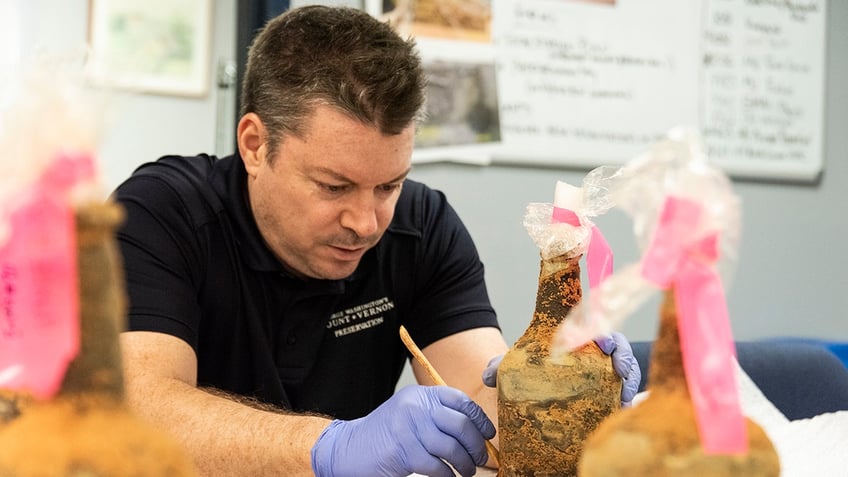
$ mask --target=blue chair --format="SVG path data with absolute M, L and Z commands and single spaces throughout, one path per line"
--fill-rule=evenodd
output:
M 770 340 L 766 341 L 741 341 L 736 343 L 737 357 L 740 365 L 767 398 L 790 420 L 809 418 L 823 413 L 848 410 L 848 368 L 827 346 L 800 340 Z M 649 387 L 648 376 L 651 342 L 632 342 L 633 349 L 643 373 L 640 392 Z
M 835 342 L 811 338 L 789 337 L 780 337 L 776 338 L 773 338 L 767 341 L 780 342 L 807 343 L 822 346 L 826 348 L 840 359 L 845 366 L 848 367 L 848 342 Z
M 836 355 L 840 359 L 844 365 L 848 368 L 848 343 L 830 343 L 826 345 L 830 351 Z

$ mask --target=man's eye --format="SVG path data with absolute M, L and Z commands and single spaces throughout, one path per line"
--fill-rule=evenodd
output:
M 340 193 L 346 190 L 346 185 L 335 185 L 329 184 L 319 183 L 319 187 L 323 190 L 330 193 Z
M 381 192 L 387 193 L 391 193 L 397 190 L 401 187 L 401 184 L 386 184 L 378 187 Z

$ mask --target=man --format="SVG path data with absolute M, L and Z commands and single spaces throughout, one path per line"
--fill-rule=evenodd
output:
M 127 211 L 127 220 L 118 237 L 124 259 L 130 307 L 129 330 L 121 336 L 129 401 L 139 413 L 167 428 L 184 443 L 204 475 L 406 475 L 413 472 L 433 476 L 454 475 L 445 461 L 467 476 L 487 461 L 484 440 L 495 436 L 496 393 L 480 379 L 489 359 L 507 351 L 486 293 L 482 265 L 468 233 L 441 194 L 408 179 L 415 125 L 423 106 L 425 79 L 413 43 L 399 38 L 390 27 L 356 10 L 314 6 L 292 10 L 269 22 L 251 46 L 243 88 L 242 115 L 237 128 L 238 154 L 223 159 L 170 157 L 142 166 L 114 194 Z M 397 333 L 404 324 L 450 387 L 410 386 L 393 393 L 408 355 Z M 412 365 L 422 383 L 430 383 L 418 364 Z M 625 351 L 617 362 L 633 365 Z

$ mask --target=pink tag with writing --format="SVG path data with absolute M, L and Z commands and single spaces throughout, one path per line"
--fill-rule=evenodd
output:
M 40 398 L 48 398 L 58 391 L 69 363 L 79 351 L 79 293 L 75 225 L 72 207 L 66 196 L 67 190 L 77 182 L 93 175 L 92 159 L 87 156 L 62 156 L 55 161 L 39 180 L 30 186 L 19 198 L 8 217 L 10 234 L 7 240 L 0 248 L 0 387 L 28 391 Z
M 652 242 L 643 259 L 642 276 L 664 289 L 674 285 L 682 358 L 688 386 L 692 398 L 702 445 L 706 454 L 736 454 L 748 452 L 747 428 L 740 406 L 734 367 L 735 350 L 721 281 L 713 266 L 718 258 L 718 232 L 696 235 L 704 212 L 701 205 L 689 199 L 670 197 L 665 202 Z

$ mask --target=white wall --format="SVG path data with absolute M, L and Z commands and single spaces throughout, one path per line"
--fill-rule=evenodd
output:
M 733 331 L 739 340 L 788 335 L 848 341 L 848 253 L 841 248 L 848 242 L 848 223 L 843 219 L 848 201 L 848 89 L 848 1 L 832 0 L 828 4 L 825 172 L 819 185 L 736 182 L 736 189 L 743 201 L 744 227 L 738 270 L 728 294 Z M 509 343 L 516 339 L 526 327 L 533 309 L 538 269 L 538 253 L 520 224 L 527 202 L 550 201 L 556 179 L 579 183 L 586 171 L 495 166 L 481 167 L 451 164 L 421 164 L 414 168 L 412 176 L 446 192 L 470 229 L 486 265 L 489 289 Z M 171 153 L 215 152 L 216 89 L 210 76 L 210 95 L 201 99 L 129 94 L 119 98 L 110 112 L 110 125 L 100 155 L 110 185 L 114 186 L 138 164 Z M 85 43 L 88 0 L 18 0 L 23 12 L 24 50 L 39 45 L 60 50 Z M 213 0 L 215 6 L 211 66 L 213 73 L 217 60 L 235 58 L 235 0 Z M 612 213 L 598 220 L 616 253 L 617 264 L 630 263 L 638 258 L 627 218 Z M 655 302 L 628 320 L 623 329 L 632 340 L 653 339 L 656 323 Z
M 209 62 L 209 93 L 202 98 L 147 94 L 117 93 L 109 99 L 107 110 L 102 112 L 107 119 L 99 155 L 105 178 L 110 187 L 114 187 L 139 164 L 166 154 L 192 154 L 202 152 L 215 153 L 216 133 L 217 90 L 215 84 L 215 71 L 219 60 L 233 61 L 235 57 L 235 44 L 236 6 L 234 0 L 210 0 L 213 7 L 212 41 Z M 86 46 L 89 0 L 0 0 L 16 2 L 21 20 L 21 56 L 23 60 L 39 51 L 59 55 L 82 55 Z

